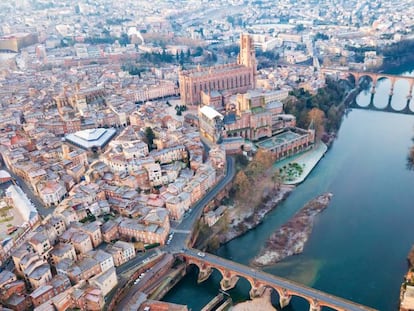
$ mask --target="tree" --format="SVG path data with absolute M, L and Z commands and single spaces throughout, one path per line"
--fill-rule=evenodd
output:
M 249 162 L 247 158 L 243 155 L 241 154 L 237 154 L 235 158 L 237 165 L 238 165 L 242 167 L 243 167 L 247 166 Z
M 271 167 L 274 162 L 275 159 L 273 155 L 268 151 L 263 149 L 259 149 L 255 155 L 253 159 L 248 165 L 246 171 L 247 176 L 251 177 L 255 178 L 254 177 L 264 173 L 267 169 Z
M 305 29 L 303 24 L 299 24 L 297 25 L 296 25 L 295 29 L 297 32 L 301 32 Z
M 272 176 L 271 175 L 271 179 L 274 185 L 274 189 L 280 190 L 280 186 L 283 180 L 283 179 L 279 171 L 280 170 L 275 170 Z
M 313 124 L 315 131 L 315 136 L 319 139 L 320 139 L 325 131 L 325 113 L 321 110 L 318 108 L 314 108 L 309 111 L 308 116 L 309 122 L 313 123 Z
M 152 150 L 153 141 L 155 137 L 155 135 L 151 127 L 147 127 L 145 130 L 145 134 L 149 148 L 149 150 Z
M 411 170 L 414 170 L 414 146 L 410 148 L 407 158 L 407 168 Z
M 249 192 L 246 190 L 248 190 L 250 186 L 250 182 L 247 176 L 243 170 L 242 170 L 238 172 L 235 178 L 234 184 L 236 191 L 238 197 L 244 197 L 245 194 Z
M 267 169 L 271 167 L 274 162 L 274 157 L 269 150 L 259 149 L 254 158 L 254 161 L 261 163 L 265 169 Z

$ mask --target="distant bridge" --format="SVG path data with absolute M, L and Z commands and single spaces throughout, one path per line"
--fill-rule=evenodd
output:
M 361 78 L 368 77 L 372 81 L 371 94 L 371 98 L 369 106 L 365 107 L 358 106 L 357 104 L 353 106 L 355 107 L 363 109 L 369 109 L 383 111 L 402 113 L 407 114 L 414 114 L 414 112 L 409 107 L 410 101 L 411 103 L 414 87 L 414 77 L 410 77 L 406 76 L 381 73 L 366 72 L 346 71 L 348 70 L 330 69 L 324 68 L 320 70 L 325 74 L 336 74 L 339 78 L 346 79 L 350 77 L 353 77 L 355 81 L 355 86 L 358 87 L 361 82 Z M 409 88 L 407 96 L 406 95 L 407 100 L 406 104 L 404 108 L 400 110 L 395 109 L 391 106 L 391 102 L 394 91 L 395 83 L 400 80 L 406 80 L 409 84 Z M 378 108 L 374 106 L 373 101 L 376 92 L 376 88 L 379 81 L 384 79 L 388 79 L 391 83 L 389 94 L 389 98 L 387 106 L 383 108 Z
M 279 303 L 282 308 L 286 307 L 290 302 L 292 296 L 296 296 L 301 297 L 308 301 L 310 306 L 310 311 L 319 311 L 324 307 L 328 307 L 335 310 L 342 311 L 373 311 L 374 309 L 325 293 L 283 278 L 278 277 L 220 257 L 198 251 L 197 249 L 184 249 L 176 255 L 186 261 L 187 265 L 195 264 L 199 269 L 198 282 L 202 282 L 208 279 L 214 269 L 218 270 L 222 276 L 220 284 L 222 290 L 226 291 L 235 287 L 240 277 L 245 278 L 251 285 L 250 298 L 260 297 L 264 292 L 266 288 L 272 288 L 279 294 Z

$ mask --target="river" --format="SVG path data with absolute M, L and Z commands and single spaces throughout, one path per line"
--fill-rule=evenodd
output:
M 401 114 L 355 109 L 345 116 L 336 140 L 332 147 L 305 181 L 295 189 L 286 201 L 268 215 L 263 223 L 255 229 L 221 247 L 216 254 L 246 265 L 259 251 L 268 237 L 299 210 L 309 200 L 326 191 L 332 192 L 334 196 L 328 208 L 318 216 L 314 229 L 302 254 L 288 258 L 275 266 L 264 269 L 269 273 L 288 278 L 341 297 L 384 311 L 398 309 L 399 288 L 407 268 L 407 254 L 414 241 L 413 227 L 414 211 L 414 172 L 406 169 L 406 157 L 414 135 L 414 116 Z M 220 276 L 216 270 L 207 281 L 197 286 L 196 272 L 190 273 L 166 296 L 164 300 L 188 305 L 193 310 L 199 310 L 218 292 Z M 408 83 L 399 82 L 395 85 L 392 105 L 399 110 L 404 106 L 408 92 Z M 389 81 L 383 80 L 378 83 L 374 103 L 378 107 L 383 107 L 388 103 Z M 234 302 L 247 299 L 250 286 L 247 281 L 240 279 L 236 288 L 230 291 Z M 309 310 L 309 304 L 300 298 L 293 298 L 289 307 L 283 310 Z M 365 106 L 369 104 L 370 92 L 363 92 L 356 97 L 359 104 Z M 276 294 L 273 300 L 277 306 Z

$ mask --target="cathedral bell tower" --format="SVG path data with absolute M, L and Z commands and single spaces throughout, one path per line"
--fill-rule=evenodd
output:
M 257 64 L 255 54 L 255 50 L 253 45 L 253 41 L 250 35 L 248 34 L 241 34 L 240 39 L 240 52 L 238 58 L 238 64 L 243 65 L 249 68 L 251 68 L 252 72 L 252 75 L 254 83 L 255 88 L 255 84 L 257 72 Z

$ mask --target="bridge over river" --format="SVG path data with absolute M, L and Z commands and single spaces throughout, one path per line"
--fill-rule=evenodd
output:
M 222 289 L 225 291 L 234 287 L 240 277 L 247 279 L 251 285 L 250 295 L 252 298 L 261 296 L 266 288 L 272 288 L 278 293 L 280 305 L 285 308 L 290 302 L 292 296 L 298 296 L 307 300 L 310 305 L 310 311 L 320 311 L 322 307 L 328 307 L 335 310 L 342 311 L 348 310 L 357 311 L 375 310 L 343 299 L 280 277 L 275 276 L 253 268 L 207 253 L 192 248 L 195 238 L 191 231 L 204 209 L 219 192 L 230 184 L 235 174 L 235 167 L 234 158 L 227 157 L 226 173 L 218 183 L 199 201 L 194 204 L 192 215 L 179 224 L 175 236 L 180 236 L 182 237 L 173 239 L 171 244 L 165 247 L 165 251 L 171 253 L 185 261 L 189 265 L 196 265 L 199 269 L 199 274 L 198 281 L 201 282 L 207 280 L 214 269 L 218 270 L 223 276 L 220 284 Z
M 365 107 L 362 107 L 355 103 L 350 108 L 357 108 L 374 110 L 392 112 L 407 114 L 414 114 L 414 111 L 410 109 L 410 101 L 411 103 L 414 87 L 414 77 L 381 73 L 367 72 L 360 72 L 335 69 L 324 68 L 320 71 L 327 75 L 336 75 L 337 78 L 344 79 L 353 78 L 355 82 L 355 85 L 358 89 L 363 79 L 367 79 L 371 81 L 371 97 L 369 105 Z M 408 92 L 406 95 L 407 100 L 405 106 L 400 109 L 395 109 L 391 104 L 392 98 L 394 94 L 394 90 L 395 86 L 398 81 L 406 81 L 408 84 Z M 374 105 L 374 100 L 378 83 L 378 82 L 382 80 L 389 80 L 390 84 L 388 104 L 384 108 L 379 108 Z
M 309 311 L 319 311 L 324 307 L 328 307 L 335 310 L 342 311 L 368 311 L 374 309 L 360 305 L 355 303 L 323 292 L 292 281 L 272 275 L 256 269 L 210 254 L 204 253 L 192 248 L 188 248 L 175 255 L 181 258 L 189 265 L 196 265 L 199 269 L 198 282 L 202 282 L 208 279 L 214 269 L 218 270 L 222 275 L 222 279 L 220 283 L 222 290 L 226 291 L 235 287 L 240 277 L 244 278 L 250 283 L 251 287 L 250 294 L 251 298 L 260 297 L 266 288 L 270 288 L 276 291 L 279 297 L 279 303 L 282 308 L 286 307 L 290 302 L 292 296 L 298 296 L 308 300 L 310 307 Z

